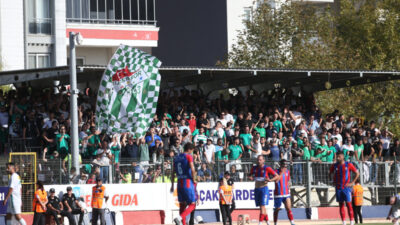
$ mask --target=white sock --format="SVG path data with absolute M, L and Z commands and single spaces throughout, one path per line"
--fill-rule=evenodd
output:
M 354 225 L 356 223 L 354 221 L 350 221 L 350 225 Z
M 262 225 L 263 224 L 261 220 L 259 223 L 259 225 Z
M 342 224 L 345 225 L 346 225 L 346 221 L 342 221 Z
M 398 220 L 394 222 L 394 225 L 399 225 L 399 221 Z
M 266 220 L 267 225 L 270 225 L 268 220 L 267 222 Z
M 22 218 L 18 221 L 20 224 L 21 225 L 26 225 L 26 223 L 24 219 Z
M 291 225 L 294 225 L 294 223 L 295 225 L 294 220 L 292 220 L 290 221 Z

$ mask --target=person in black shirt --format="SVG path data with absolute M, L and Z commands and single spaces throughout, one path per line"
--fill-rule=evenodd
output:
M 35 112 L 31 110 L 29 111 L 28 111 L 24 121 L 22 124 L 23 139 L 27 139 L 25 144 L 29 146 L 27 147 L 38 147 L 38 138 L 40 134 L 38 125 L 37 124 L 35 118 Z
M 206 130 L 210 128 L 210 123 L 208 119 L 207 118 L 207 114 L 206 112 L 202 112 L 201 115 L 202 116 L 198 119 L 197 123 L 197 127 L 199 128 L 203 127 Z
M 373 156 L 375 151 L 371 144 L 368 141 L 368 137 L 363 137 L 363 142 L 364 148 L 363 152 L 364 160 L 367 161 L 372 161 Z
M 122 142 L 123 151 L 122 152 L 123 156 L 133 158 L 131 159 L 137 160 L 139 157 L 138 152 L 139 154 L 139 148 L 136 142 L 136 137 L 132 136 L 128 137 L 128 141 L 126 141 L 126 136 L 124 136 Z
M 79 220 L 78 224 L 81 225 L 82 225 L 84 213 L 84 211 L 80 206 L 78 201 L 74 194 L 72 193 L 72 189 L 71 187 L 67 187 L 67 193 L 63 195 L 62 203 L 63 201 L 64 210 L 65 210 L 72 214 L 79 214 Z
M 68 212 L 63 210 L 63 204 L 62 204 L 57 196 L 55 196 L 55 192 L 54 188 L 51 188 L 49 192 L 50 192 L 50 196 L 48 197 L 47 210 L 47 214 L 48 214 L 54 217 L 54 219 L 57 225 L 60 225 L 60 222 L 58 218 L 58 215 L 66 216 L 68 218 L 69 222 L 71 225 L 75 225 L 76 224 L 74 219 L 71 213 Z

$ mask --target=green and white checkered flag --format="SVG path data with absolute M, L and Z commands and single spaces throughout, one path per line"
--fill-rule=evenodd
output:
M 99 129 L 108 131 L 106 133 L 117 133 L 128 132 L 132 133 L 137 137 L 143 137 L 148 129 L 152 121 L 156 111 L 161 79 L 159 72 L 159 68 L 161 63 L 158 59 L 142 51 L 129 46 L 121 45 L 116 51 L 112 58 L 103 75 L 100 85 L 98 93 L 96 111 L 97 125 Z

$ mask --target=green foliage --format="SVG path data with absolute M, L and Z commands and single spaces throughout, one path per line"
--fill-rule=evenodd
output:
M 263 4 L 253 12 L 253 20 L 246 23 L 246 29 L 240 33 L 237 44 L 233 46 L 226 60 L 220 65 L 234 67 L 251 67 L 309 69 L 367 70 L 400 70 L 400 0 L 380 0 L 376 1 L 364 0 L 340 0 L 340 10 L 334 10 L 328 7 L 323 9 L 304 2 L 298 3 L 288 1 L 278 10 L 271 9 L 267 4 Z M 400 84 L 397 80 L 366 85 L 332 90 L 321 92 L 315 94 L 318 105 L 325 114 L 337 109 L 347 115 L 352 115 L 370 120 L 381 121 L 395 133 L 400 134 L 400 97 L 399 90 Z

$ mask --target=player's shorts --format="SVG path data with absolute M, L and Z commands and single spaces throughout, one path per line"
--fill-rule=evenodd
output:
M 392 217 L 396 219 L 400 219 L 400 210 L 399 209 L 392 212 Z
M 17 214 L 21 214 L 21 212 L 22 202 L 19 200 L 14 199 L 10 199 L 10 201 L 8 203 L 7 210 L 7 214 L 13 214 L 13 215 Z
M 268 205 L 269 201 L 269 190 L 267 186 L 265 187 L 259 188 L 255 188 L 255 192 L 254 190 L 255 196 L 255 200 L 256 206 L 263 206 Z
M 351 202 L 351 188 L 347 187 L 343 189 L 338 189 L 337 187 L 336 191 L 336 201 L 339 202 Z
M 290 199 L 290 196 L 286 196 L 282 197 L 274 197 L 274 208 L 276 209 L 281 208 L 282 203 L 286 202 L 286 199 Z
M 187 180 L 182 187 L 179 184 L 179 180 L 178 182 L 178 186 L 177 190 L 178 196 L 178 201 L 180 202 L 184 202 L 188 204 L 196 202 L 195 188 L 193 183 L 192 180 Z

